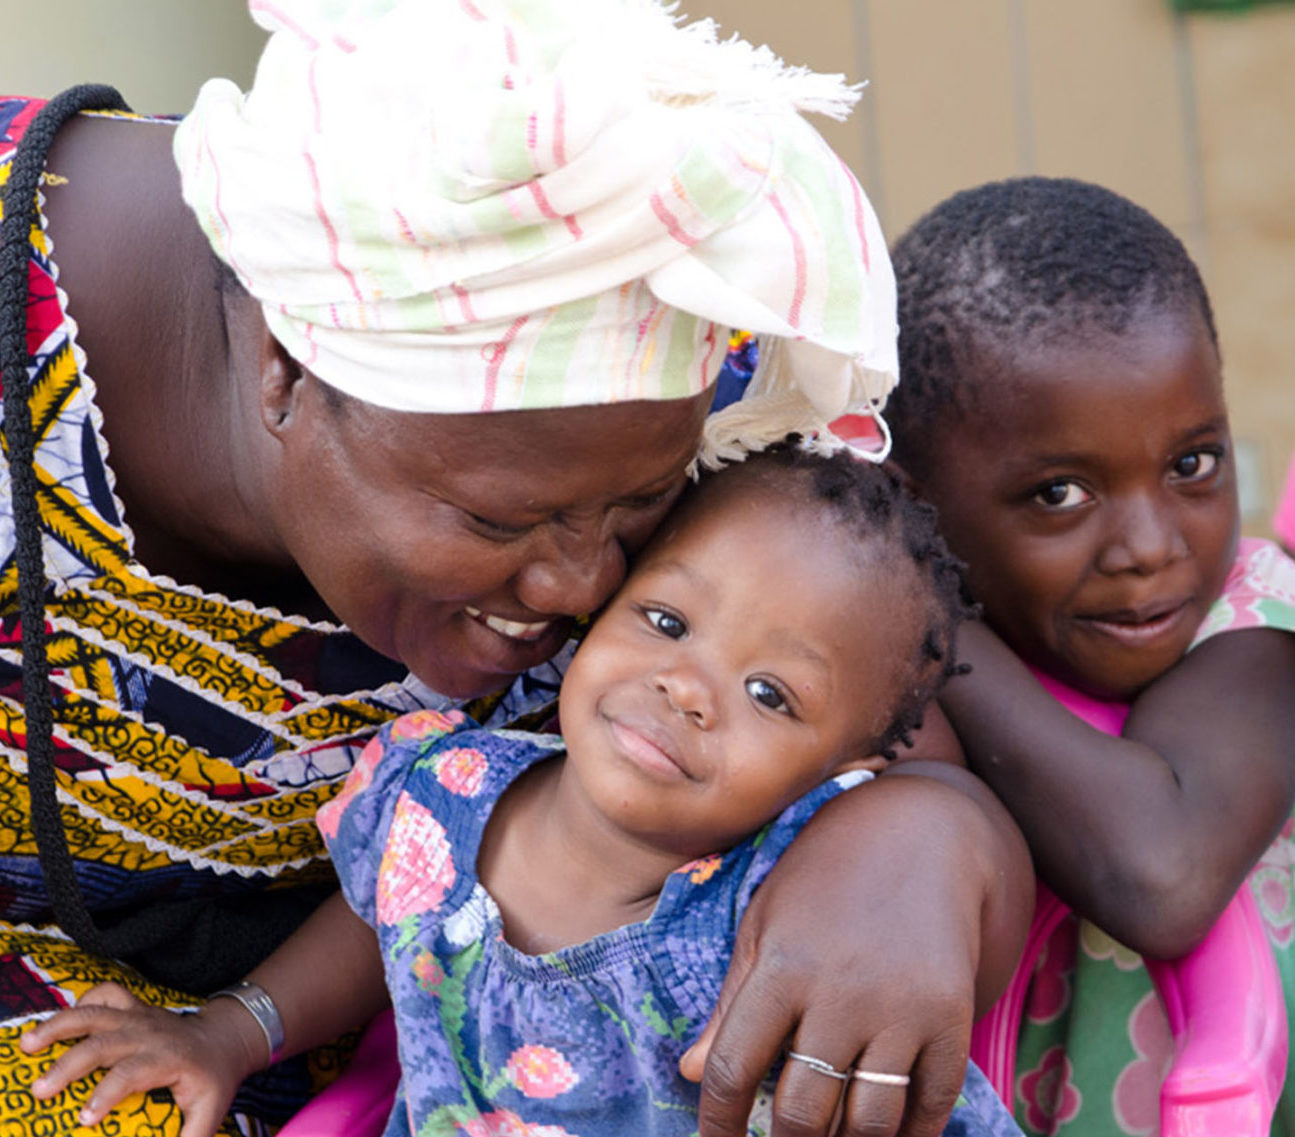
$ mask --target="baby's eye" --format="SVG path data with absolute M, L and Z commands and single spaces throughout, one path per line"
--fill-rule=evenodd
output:
M 768 708 L 785 713 L 791 713 L 786 699 L 781 691 L 772 683 L 764 678 L 749 678 L 745 684 L 747 692 L 755 701 Z
M 1049 508 L 1058 509 L 1072 508 L 1091 500 L 1091 495 L 1076 482 L 1064 479 L 1058 479 L 1039 488 L 1033 495 L 1033 500 Z
M 1218 468 L 1220 457 L 1217 453 L 1206 451 L 1194 451 L 1177 458 L 1173 466 L 1173 472 L 1176 477 L 1188 480 L 1202 480 L 1212 475 Z
M 672 612 L 657 608 L 649 608 L 644 610 L 645 617 L 654 628 L 669 638 L 677 640 L 682 638 L 687 634 L 688 628 L 686 623 L 683 619 Z

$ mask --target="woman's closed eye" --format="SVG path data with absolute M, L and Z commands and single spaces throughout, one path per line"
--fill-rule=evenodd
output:
M 688 629 L 687 623 L 681 616 L 667 609 L 656 607 L 645 607 L 642 611 L 645 618 L 650 625 L 667 638 L 677 640 L 682 639 L 687 635 Z
M 500 541 L 508 541 L 525 535 L 533 529 L 534 525 L 530 523 L 510 523 L 486 517 L 465 511 L 473 527 L 482 535 L 490 539 Z
M 1041 485 L 1032 493 L 1031 501 L 1050 509 L 1071 509 L 1092 500 L 1092 494 L 1075 481 L 1067 479 L 1057 479 Z
M 745 687 L 747 692 L 753 700 L 762 706 L 784 714 L 791 715 L 792 711 L 785 694 L 779 686 L 764 677 L 753 677 L 745 680 Z

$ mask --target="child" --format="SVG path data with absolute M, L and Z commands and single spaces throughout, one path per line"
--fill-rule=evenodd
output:
M 961 642 L 973 672 L 951 684 L 941 699 L 974 768 L 1001 796 L 1027 834 L 1041 877 L 1088 923 L 1063 925 L 1035 978 L 1018 1055 L 1018 1118 L 1028 1133 L 1147 1134 L 1156 1129 L 1158 1086 L 1172 1051 L 1167 1024 L 1136 952 L 1172 959 L 1197 944 L 1249 873 L 1288 989 L 1293 991 L 1291 806 L 1295 790 L 1295 636 L 1295 566 L 1270 542 L 1240 540 L 1233 460 L 1213 316 L 1200 276 L 1181 244 L 1148 213 L 1109 191 L 1076 181 L 1033 178 L 988 185 L 956 195 L 917 223 L 896 246 L 903 382 L 889 409 L 898 459 L 939 512 L 949 547 L 967 562 L 969 584 L 990 628 L 968 627 Z M 1035 683 L 1021 661 L 1073 688 L 1132 706 L 1122 737 L 1106 737 L 1070 715 Z M 1282 1102 L 1273 1132 L 1294 1133 L 1290 1100 Z
M 957 568 L 936 536 L 932 512 L 900 491 L 894 475 L 839 452 L 830 458 L 783 445 L 701 479 L 666 522 L 576 654 L 559 697 L 563 736 L 481 731 L 459 713 L 417 712 L 383 729 L 319 820 L 355 914 L 335 902 L 252 976 L 274 995 L 290 1049 L 299 1049 L 372 1015 L 383 969 L 397 1017 L 403 1078 L 389 1133 L 690 1134 L 697 1128 L 697 1088 L 679 1074 L 679 1060 L 713 1010 L 743 909 L 757 885 L 815 807 L 870 776 L 876 755 L 907 734 L 950 669 L 955 631 L 963 613 Z M 111 1066 L 85 1114 L 93 1124 L 127 1091 L 167 1084 L 186 1111 L 185 1137 L 211 1131 L 241 1079 L 281 1044 L 277 1014 L 217 999 L 197 1017 L 85 1007 L 61 1013 L 30 1032 L 28 1050 L 86 1034 L 37 1089 L 46 1096 L 97 1065 Z M 865 1090 L 891 1095 L 897 1119 L 909 1078 L 864 1056 L 826 1053 L 819 1039 L 792 1038 L 788 1053 L 858 1118 L 869 1108 Z M 1019 1133 L 974 1067 L 946 1134 Z

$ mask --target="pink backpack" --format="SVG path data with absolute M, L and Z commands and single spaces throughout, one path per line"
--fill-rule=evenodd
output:
M 1288 1044 L 1288 1026 L 1283 992 L 1270 945 L 1248 884 L 1229 904 L 1202 943 L 1187 956 L 1174 962 L 1144 961 L 1165 1008 L 1175 1043 L 1175 1057 L 1161 1088 L 1160 1137 L 1195 1137 L 1199 1135 L 1266 1137 L 1284 1081 Z M 1005 994 L 973 1028 L 971 1054 L 1009 1108 L 1013 1107 L 1016 1047 L 1028 984 L 1040 954 L 1069 909 L 1040 882 L 1035 914 L 1022 959 Z M 1118 735 L 1129 712 L 1126 705 L 1098 701 L 1036 672 L 1036 677 L 1062 704 L 1099 730 Z

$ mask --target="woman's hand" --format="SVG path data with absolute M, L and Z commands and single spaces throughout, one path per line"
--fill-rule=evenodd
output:
M 911 1075 L 909 1086 L 835 1080 L 796 1060 L 786 1062 L 774 1100 L 774 1137 L 813 1137 L 830 1133 L 839 1106 L 843 1105 L 838 1132 L 853 1137 L 929 1137 L 941 1131 L 963 1082 L 973 1016 L 987 1009 L 1009 980 L 1028 927 L 1034 890 L 1032 869 L 1021 834 L 992 794 L 967 771 L 946 763 L 913 761 L 894 768 L 877 782 L 837 798 L 818 812 L 757 893 L 741 925 L 733 961 L 716 1011 L 701 1038 L 680 1063 L 685 1076 L 703 1081 L 699 1122 L 702 1137 L 742 1137 L 755 1091 L 772 1063 L 787 1049 L 819 1058 L 836 1068 Z
M 95 1126 L 120 1102 L 131 1094 L 164 1087 L 171 1092 L 184 1117 L 180 1137 L 211 1137 L 225 1117 L 239 1083 L 249 1074 L 265 1065 L 268 1057 L 265 1039 L 251 1016 L 232 999 L 218 999 L 198 1014 L 180 1014 L 141 1003 L 122 986 L 110 982 L 91 989 L 75 1006 L 39 1023 L 24 1035 L 20 1044 L 27 1053 L 35 1053 L 56 1042 L 80 1039 L 31 1085 L 33 1095 L 41 1099 L 52 1097 L 96 1069 L 106 1069 L 78 1117 L 81 1125 Z

